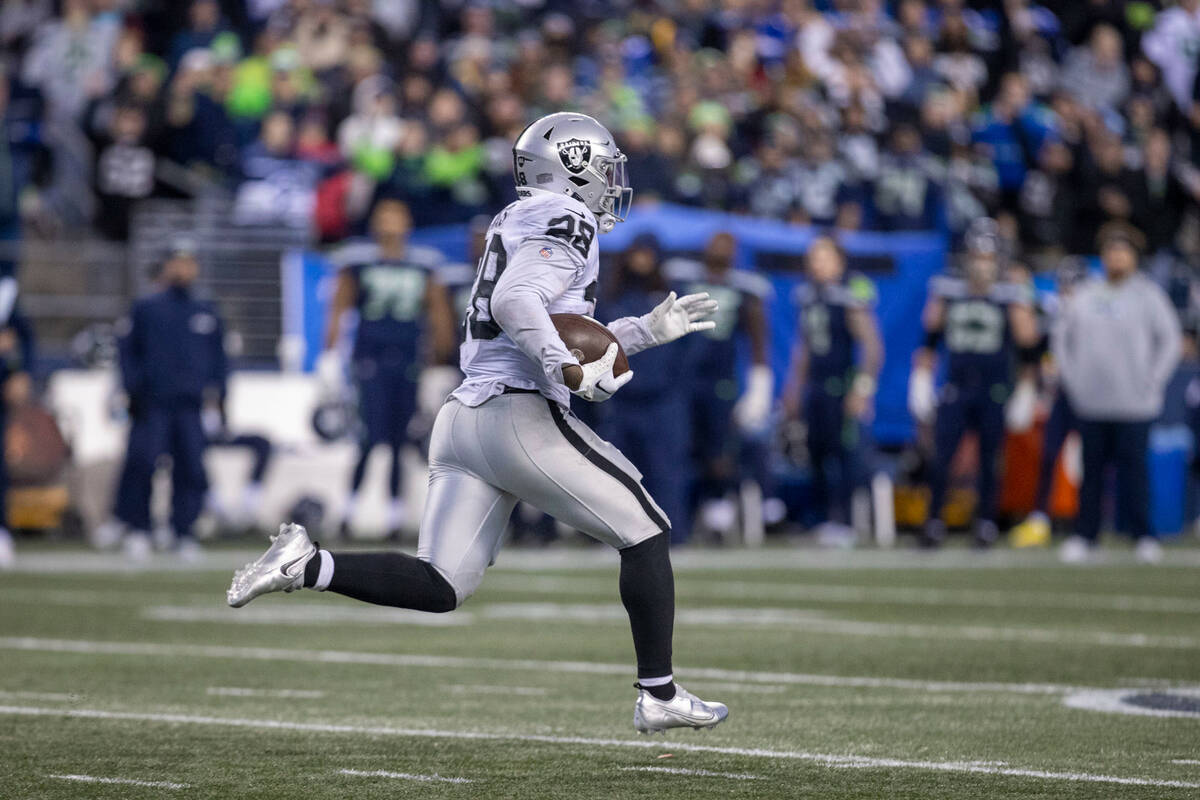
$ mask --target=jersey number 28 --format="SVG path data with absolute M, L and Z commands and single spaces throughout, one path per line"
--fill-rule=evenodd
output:
M 492 340 L 501 334 L 501 328 L 493 319 L 490 310 L 490 301 L 496 284 L 507 265 L 507 256 L 500 235 L 492 235 L 480 261 L 470 303 L 464 321 L 465 332 L 474 340 Z

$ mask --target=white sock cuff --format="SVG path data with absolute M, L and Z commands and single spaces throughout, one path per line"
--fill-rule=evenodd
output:
M 669 684 L 673 682 L 673 674 L 667 674 L 667 676 L 651 678 L 638 678 L 638 683 L 645 687 L 659 686 Z
M 334 560 L 331 554 L 325 550 L 320 550 L 318 556 L 320 559 L 320 566 L 318 575 L 315 583 L 313 589 L 319 591 L 324 591 L 328 589 L 330 583 L 334 573 Z

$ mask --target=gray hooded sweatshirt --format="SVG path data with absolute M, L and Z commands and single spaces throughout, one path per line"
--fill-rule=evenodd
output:
M 1162 411 L 1164 390 L 1180 359 L 1181 335 L 1177 316 L 1164 290 L 1139 272 L 1119 283 L 1114 285 L 1103 278 L 1093 278 L 1078 288 L 1066 303 L 1053 333 L 1053 350 L 1065 388 L 1075 412 L 1083 419 L 1110 421 L 1153 421 Z

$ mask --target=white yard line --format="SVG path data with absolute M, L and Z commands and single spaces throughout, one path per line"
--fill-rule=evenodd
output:
M 696 681 L 688 680 L 688 686 L 694 688 L 699 687 L 712 690 L 727 691 L 756 694 L 777 694 L 786 692 L 788 687 L 780 685 L 756 685 L 736 682 L 700 680 Z
M 702 582 L 685 577 L 677 583 L 677 594 L 686 597 L 779 601 L 784 600 L 848 604 L 938 606 L 1001 608 L 1023 608 L 1161 613 L 1200 614 L 1200 599 L 1157 595 L 1106 594 L 1101 593 L 988 589 L 951 589 L 887 586 L 862 586 L 797 582 L 759 582 L 716 580 Z M 484 588 L 517 593 L 568 595 L 592 595 L 616 592 L 610 580 L 597 577 L 593 582 L 586 579 L 501 573 L 485 578 Z
M 288 698 L 305 699 L 319 699 L 325 696 L 324 691 L 312 690 L 279 689 L 275 690 L 237 687 L 208 687 L 205 693 L 211 696 L 248 697 Z
M 762 780 L 763 776 L 741 773 L 716 772 L 698 769 L 646 766 L 619 767 L 620 771 L 628 772 L 632 771 L 701 777 L 710 777 L 737 780 Z
M 548 689 L 540 687 L 532 687 L 497 685 L 469 684 L 443 684 L 442 687 L 454 693 L 467 694 L 482 694 L 524 696 L 543 696 L 548 694 Z
M 371 771 L 350 769 L 340 769 L 339 774 L 351 776 L 396 779 L 420 782 L 426 782 L 460 784 L 473 783 L 471 779 L 456 777 L 445 777 L 435 774 L 428 775 L 376 770 Z
M 0 714 L 19 716 L 151 722 L 179 725 L 217 726 L 261 730 L 282 730 L 308 733 L 351 734 L 477 741 L 525 742 L 561 745 L 578 745 L 587 748 L 605 747 L 643 750 L 665 748 L 679 752 L 690 752 L 784 761 L 803 761 L 831 767 L 869 769 L 902 769 L 1029 778 L 1056 781 L 1176 788 L 1200 789 L 1200 782 L 1020 768 L 988 762 L 916 760 L 814 752 L 700 745 L 683 742 L 660 743 L 644 739 L 616 739 L 496 732 L 403 728 L 296 722 L 268 719 L 227 718 L 174 713 L 124 712 L 89 709 L 64 709 L 10 706 L 0 706 Z
M 631 665 L 618 663 L 463 657 L 331 650 L 303 650 L 278 648 L 47 639 L 31 637 L 0 637 L 0 650 L 147 657 L 205 658 L 430 668 L 530 671 L 542 671 L 554 673 L 631 676 Z M 1036 695 L 1057 695 L 1085 688 L 1063 684 L 1039 683 L 971 682 L 753 671 L 681 666 L 675 671 L 686 683 L 687 679 L 729 681 L 742 683 L 817 686 L 832 688 L 872 688 L 910 690 L 926 692 L 993 692 Z
M 1173 759 L 1170 763 L 1181 765 L 1200 765 L 1200 759 Z
M 478 615 L 487 618 L 508 620 L 512 619 L 555 622 L 608 622 L 627 624 L 629 615 L 619 603 L 586 604 L 582 603 L 492 603 L 478 605 Z M 824 612 L 806 609 L 773 608 L 763 607 L 698 607 L 676 609 L 675 623 L 684 625 L 741 627 L 748 626 L 791 626 L 808 620 L 824 618 Z
M 71 702 L 80 699 L 79 695 L 68 693 L 25 691 L 0 691 L 0 698 Z
M 189 784 L 164 781 L 150 781 L 134 779 L 105 777 L 76 774 L 54 774 L 45 776 L 53 779 L 91 783 L 126 785 L 148 788 L 170 789 L 175 790 L 189 788 Z
M 1056 609 L 1085 611 L 1106 610 L 1130 613 L 1153 613 L 1200 614 L 1200 599 L 1176 596 L 992 589 L 946 589 L 911 587 L 713 580 L 701 583 L 684 578 L 677 583 L 677 594 L 683 597 L 779 602 L 792 601 L 858 605 L 894 604 L 911 606 Z M 485 580 L 484 589 L 501 593 L 544 594 L 575 596 L 616 595 L 610 576 L 580 579 L 509 572 L 492 573 Z M 144 591 L 122 589 L 102 590 L 34 590 L 0 587 L 5 602 L 39 605 L 127 606 L 140 605 L 164 594 L 159 586 Z M 171 595 L 180 608 L 203 605 L 212 602 L 214 595 L 191 592 Z
M 214 593 L 181 593 L 171 592 L 159 586 L 153 586 L 141 591 L 121 589 L 74 590 L 70 589 L 55 590 L 39 589 L 34 590 L 12 587 L 0 587 L 0 596 L 5 604 L 118 607 L 127 606 L 142 606 L 168 594 L 175 602 L 186 602 L 198 605 L 214 602 Z
M 865 637 L 1017 642 L 1115 647 L 1200 650 L 1200 637 L 1010 626 L 948 625 L 874 622 L 826 617 L 819 611 L 783 608 L 704 607 L 679 609 L 674 623 L 681 626 L 786 628 L 821 634 Z M 577 624 L 627 624 L 625 609 L 614 603 L 487 603 L 477 606 L 475 611 L 458 611 L 453 614 L 432 614 L 402 609 L 372 607 L 324 606 L 305 603 L 234 610 L 215 605 L 201 606 L 155 605 L 142 610 L 143 619 L 168 622 L 307 626 L 316 623 L 362 625 L 469 626 L 478 619 L 538 621 Z
M 411 610 L 370 606 L 338 606 L 309 604 L 267 605 L 249 609 L 231 609 L 223 605 L 211 604 L 198 606 L 160 605 L 148 606 L 142 610 L 142 618 L 156 621 L 204 623 L 307 626 L 316 623 L 329 623 L 361 625 L 410 625 L 428 627 L 453 627 L 473 624 L 475 620 L 473 613 L 435 614 Z
M 968 625 L 944 625 L 874 622 L 826 617 L 801 610 L 782 608 L 716 608 L 681 609 L 676 616 L 676 625 L 786 628 L 822 634 L 886 638 L 907 638 L 953 640 L 1021 642 L 1119 647 L 1200 650 L 1200 638 L 1187 636 L 1008 626 Z M 493 603 L 481 605 L 477 613 L 486 618 L 533 620 L 548 622 L 563 621 L 575 625 L 582 623 L 625 623 L 624 610 L 615 604 Z

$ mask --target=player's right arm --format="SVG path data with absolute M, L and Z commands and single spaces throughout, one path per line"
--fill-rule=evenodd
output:
M 568 350 L 554 327 L 547 310 L 550 303 L 566 292 L 584 265 L 569 247 L 556 240 L 539 237 L 530 237 L 521 241 L 510 256 L 507 268 L 498 279 L 492 295 L 490 308 L 493 319 L 524 353 L 538 364 L 551 380 L 564 384 L 572 391 L 590 401 L 603 401 L 632 378 L 632 370 L 614 378 L 612 372 L 617 346 L 613 344 L 602 359 L 583 366 Z
M 335 292 L 330 308 L 324 340 L 324 347 L 325 351 L 333 350 L 341 333 L 343 319 L 345 314 L 354 307 L 357 301 L 358 291 L 357 282 L 351 270 L 343 268 L 337 275 Z
M 928 422 L 932 419 L 936 404 L 934 377 L 937 347 L 944 329 L 946 309 L 944 298 L 937 294 L 931 294 L 922 314 L 922 320 L 924 331 L 924 339 L 914 354 L 913 366 L 909 381 L 908 394 L 908 403 L 909 411 L 916 420 L 923 423 Z
M 804 389 L 808 381 L 809 363 L 809 348 L 806 340 L 802 339 L 793 348 L 788 375 L 788 381 L 784 389 L 783 398 L 783 405 L 785 416 L 789 419 L 799 419 Z
M 564 373 L 564 367 L 580 367 L 579 362 L 567 349 L 550 320 L 547 306 L 567 291 L 582 266 L 567 247 L 556 241 L 537 237 L 530 237 L 521 241 L 510 255 L 507 267 L 497 280 L 491 299 L 490 308 L 493 319 L 525 355 L 537 363 L 551 380 L 564 384 L 573 389 L 578 388 L 578 380 L 573 387 L 568 377 L 578 377 L 573 369 Z
M 330 306 L 324 340 L 324 349 L 317 359 L 315 367 L 319 385 L 324 393 L 332 395 L 340 393 L 345 383 L 345 372 L 341 357 L 337 350 L 337 343 L 342 332 L 344 315 L 357 304 L 359 287 L 353 270 L 343 266 L 337 274 L 334 296 Z

